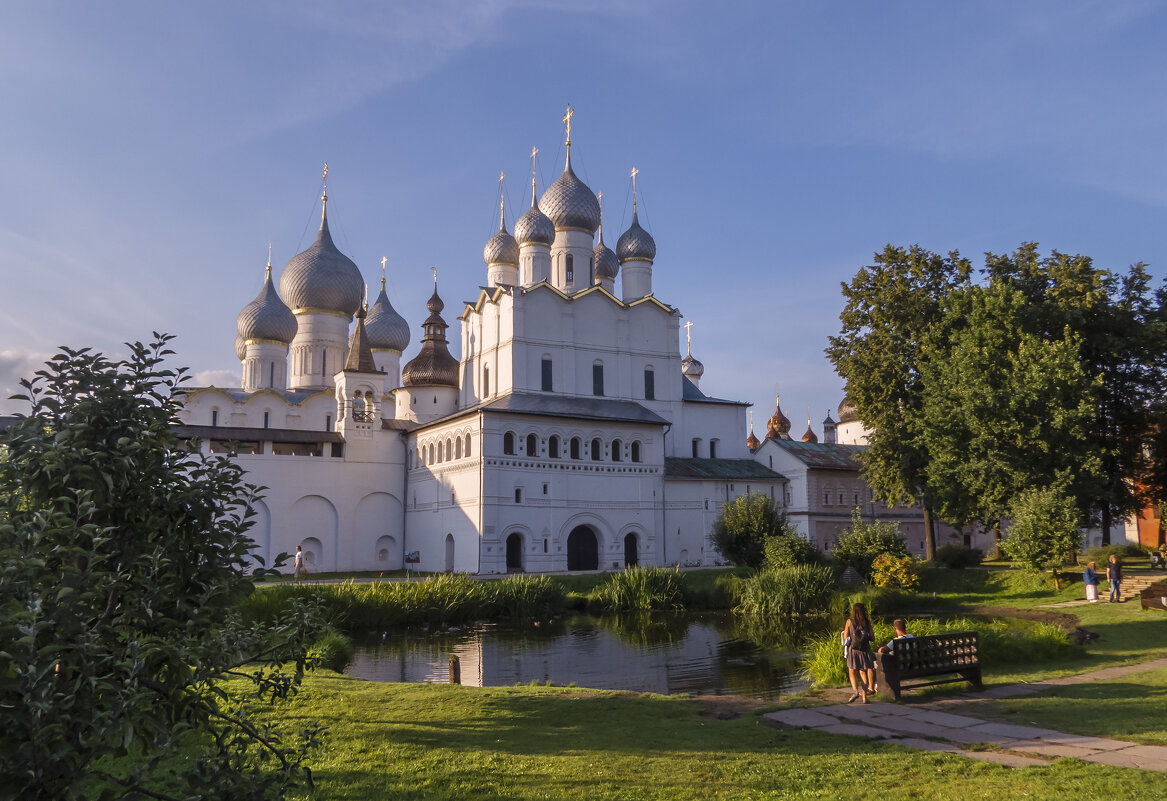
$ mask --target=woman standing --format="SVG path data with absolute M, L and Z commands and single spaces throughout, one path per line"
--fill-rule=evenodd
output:
M 1099 580 L 1097 575 L 1094 561 L 1089 561 L 1084 571 L 1083 576 L 1083 581 L 1085 588 L 1086 600 L 1092 602 L 1097 602 L 1097 593 Z
M 853 702 L 858 698 L 862 698 L 862 703 L 867 703 L 867 695 L 874 692 L 874 661 L 871 650 L 871 644 L 874 634 L 866 609 L 862 603 L 854 603 L 850 618 L 846 621 L 842 636 L 845 641 L 849 638 L 850 644 L 846 659 L 850 681 L 853 692 L 847 703 Z

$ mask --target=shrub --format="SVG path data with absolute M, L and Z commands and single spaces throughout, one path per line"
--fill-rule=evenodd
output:
M 793 531 L 784 512 L 773 500 L 761 493 L 749 493 L 738 497 L 725 504 L 721 514 L 714 524 L 713 543 L 721 554 L 735 564 L 755 568 L 761 567 L 765 557 L 764 545 L 767 539 Z
M 660 611 L 685 609 L 683 577 L 678 568 L 650 567 L 632 567 L 621 572 L 612 574 L 589 594 L 589 600 L 595 608 L 601 611 Z
M 901 557 L 909 556 L 905 541 L 898 528 L 898 523 L 877 521 L 870 523 L 864 522 L 857 508 L 853 511 L 851 526 L 840 534 L 832 550 L 832 555 L 843 564 L 854 568 L 866 579 L 870 579 L 872 564 L 875 558 L 882 554 Z
M 1085 561 L 1094 561 L 1100 567 L 1105 565 L 1109 560 L 1110 555 L 1114 554 L 1121 560 L 1128 558 L 1144 558 L 1148 557 L 1148 551 L 1142 546 L 1132 543 L 1114 544 L 1107 546 L 1096 547 L 1088 550 L 1085 555 Z
M 1081 543 L 1081 534 L 1078 527 L 1079 516 L 1074 499 L 1058 487 L 1040 487 L 1026 490 L 1020 493 L 1011 507 L 1012 524 L 1002 545 L 1009 556 L 1038 573 L 1047 569 L 1052 571 L 1056 590 L 1058 586 L 1058 568 L 1064 564 L 1068 555 L 1079 550 Z
M 765 564 L 771 568 L 787 568 L 802 565 L 818 565 L 824 563 L 824 556 L 814 545 L 796 532 L 773 536 L 766 540 L 764 544 Z
M 872 564 L 872 583 L 877 587 L 892 587 L 910 591 L 918 589 L 923 563 L 909 556 L 897 557 L 884 553 L 876 557 Z
M 566 595 L 563 585 L 547 576 L 535 576 L 517 575 L 496 581 L 484 582 L 488 588 L 487 611 L 491 612 L 492 616 L 520 619 L 547 618 L 560 613 L 566 608 Z
M 983 551 L 965 545 L 945 544 L 935 550 L 934 561 L 951 569 L 961 569 L 980 565 L 984 557 Z
M 345 635 L 332 627 L 328 627 L 323 636 L 314 643 L 309 652 L 311 657 L 319 660 L 318 664 L 324 668 L 338 672 L 342 672 L 351 662 L 355 654 L 355 648 L 353 642 Z
M 734 610 L 737 614 L 755 618 L 787 623 L 831 614 L 836 596 L 836 571 L 828 566 L 801 565 L 796 567 L 765 570 L 750 578 L 742 580 L 739 586 L 739 601 Z

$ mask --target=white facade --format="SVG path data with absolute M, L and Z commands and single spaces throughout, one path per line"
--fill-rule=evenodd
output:
M 319 280 L 322 269 L 347 262 L 327 234 L 326 217 L 316 244 L 288 264 L 296 271 L 280 283 L 296 290 L 295 337 L 245 348 L 243 389 L 204 388 L 188 392 L 181 433 L 208 450 L 234 451 L 254 483 L 267 487 L 253 533 L 263 559 L 303 546 L 311 571 L 400 569 L 406 554 L 417 552 L 416 570 L 490 573 L 622 568 L 627 565 L 720 565 L 709 536 L 723 503 L 749 491 L 783 499 L 784 477 L 754 461 L 743 439 L 747 404 L 708 397 L 683 375 L 679 339 L 680 312 L 650 294 L 655 244 L 636 221 L 623 255 L 620 298 L 612 281 L 598 285 L 593 254 L 599 210 L 591 191 L 571 173 L 570 158 L 563 174 L 524 217 L 523 232 L 544 240 L 516 244 L 503 224 L 484 252 L 488 288 L 458 316 L 460 361 L 448 355 L 436 286 L 420 352 L 399 371 L 399 344 L 369 339 L 360 310 L 351 330 L 348 302 Z M 252 306 L 245 340 L 266 325 L 270 308 Z M 289 347 L 282 371 L 269 365 Z M 268 377 L 255 372 L 259 363 L 267 364 Z

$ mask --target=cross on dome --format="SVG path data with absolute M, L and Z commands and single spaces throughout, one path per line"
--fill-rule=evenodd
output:
M 387 257 L 382 257 L 381 261 L 382 271 L 381 285 L 381 289 L 384 290 L 386 286 L 386 271 Z
M 572 118 L 574 114 L 574 109 L 569 105 L 568 105 L 562 121 L 565 123 L 566 129 L 566 146 L 570 149 L 571 141 L 571 136 Z
M 687 350 L 687 354 L 691 356 L 691 328 L 693 325 L 692 321 L 687 321 L 683 326 L 686 330 Z

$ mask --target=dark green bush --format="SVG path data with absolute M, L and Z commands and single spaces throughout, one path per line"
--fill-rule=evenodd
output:
M 328 627 L 324 635 L 314 643 L 309 652 L 310 657 L 318 659 L 321 667 L 341 673 L 351 662 L 355 654 L 355 648 L 353 642 L 345 635 L 332 627 Z
M 983 551 L 968 546 L 953 544 L 946 544 L 936 548 L 934 562 L 945 566 L 951 569 L 963 569 L 967 567 L 974 567 L 980 565 L 984 557 Z
M 857 509 L 853 512 L 851 526 L 840 533 L 832 549 L 832 556 L 845 566 L 851 566 L 866 580 L 870 580 L 873 560 L 881 554 L 898 557 L 910 556 L 905 541 L 895 522 L 885 522 L 881 521 L 865 522 Z
M 1084 559 L 1079 559 L 1082 564 L 1089 561 L 1094 561 L 1098 567 L 1103 567 L 1109 560 L 1111 554 L 1116 555 L 1120 561 L 1128 559 L 1146 559 L 1149 555 L 1149 551 L 1141 545 L 1130 543 L 1124 544 L 1115 544 L 1093 548 L 1085 552 Z
M 802 565 L 819 565 L 825 563 L 825 557 L 814 545 L 796 532 L 769 537 L 764 544 L 765 562 L 768 567 L 775 568 L 787 568 Z

